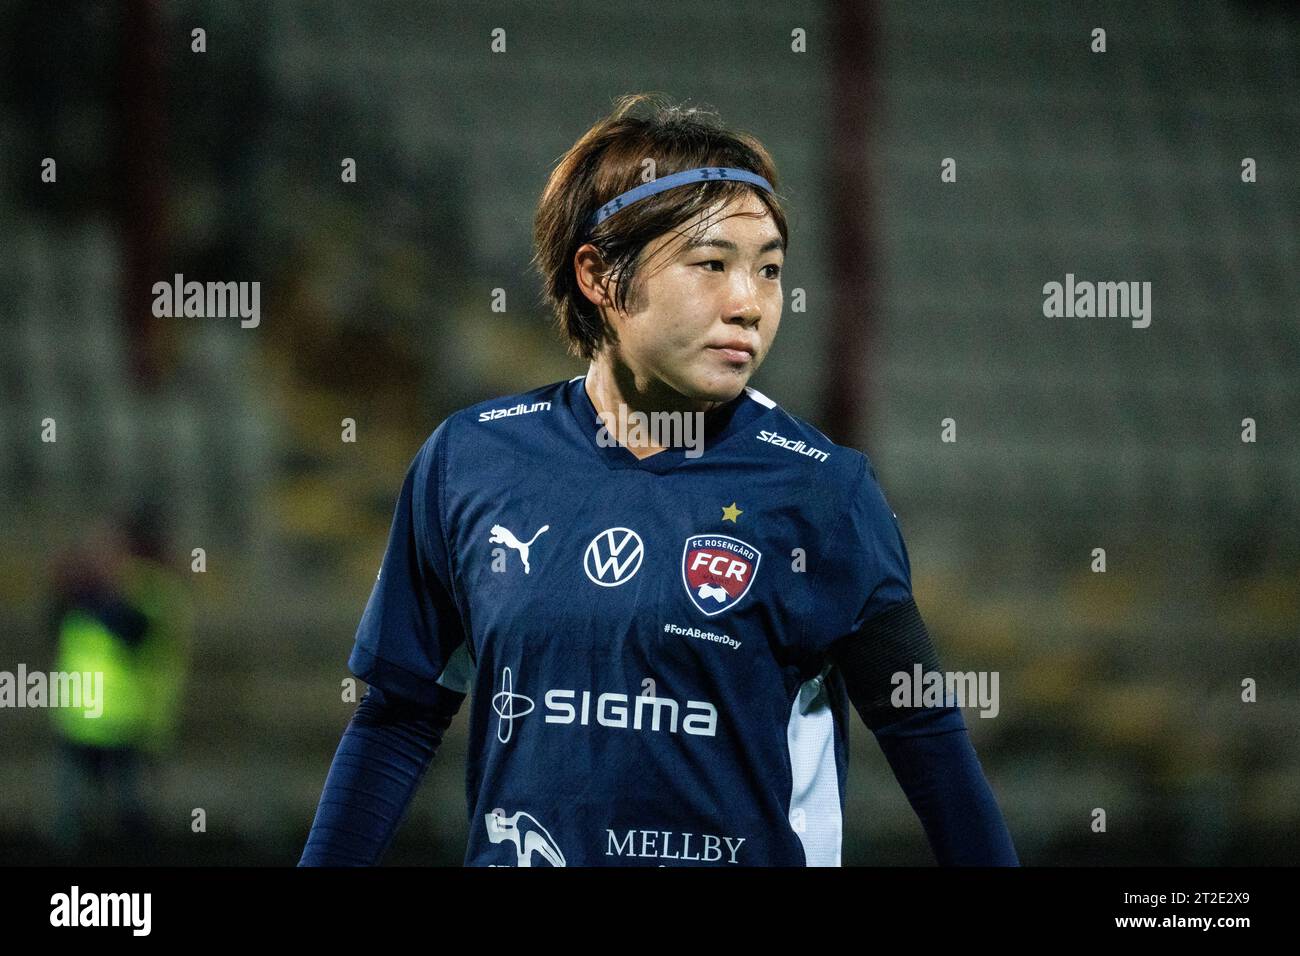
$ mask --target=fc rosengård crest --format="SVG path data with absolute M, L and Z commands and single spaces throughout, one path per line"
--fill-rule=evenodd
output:
M 686 539 L 682 562 L 683 583 L 693 603 L 705 616 L 713 616 L 729 609 L 739 602 L 750 589 L 762 554 L 755 548 L 736 538 L 714 534 L 693 535 Z

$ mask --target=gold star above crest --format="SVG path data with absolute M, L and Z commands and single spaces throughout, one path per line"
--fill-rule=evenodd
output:
M 738 516 L 744 512 L 737 507 L 734 501 L 730 505 L 723 507 L 723 520 L 728 520 L 736 523 Z

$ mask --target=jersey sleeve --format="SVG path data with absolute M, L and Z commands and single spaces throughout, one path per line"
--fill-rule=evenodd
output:
M 862 631 L 866 622 L 912 599 L 910 562 L 898 520 L 887 503 L 870 462 L 863 456 L 839 519 L 829 529 L 821 563 L 815 568 L 813 617 L 821 620 L 817 627 L 806 630 L 803 650 L 813 655 L 822 655 L 845 636 Z
M 421 704 L 435 704 L 441 698 L 440 686 L 463 694 L 469 689 L 465 666 L 465 633 L 453 592 L 451 568 L 442 517 L 447 424 L 444 420 L 413 459 L 401 487 L 382 564 L 358 628 L 348 665 L 356 676 L 390 694 Z

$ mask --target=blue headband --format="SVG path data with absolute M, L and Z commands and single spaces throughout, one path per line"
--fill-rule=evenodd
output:
M 773 193 L 772 185 L 764 178 L 748 170 L 730 167 L 701 167 L 676 173 L 641 184 L 620 194 L 600 207 L 590 218 L 587 225 L 588 233 L 610 216 L 630 204 L 673 187 L 701 182 L 736 181 L 751 183 Z

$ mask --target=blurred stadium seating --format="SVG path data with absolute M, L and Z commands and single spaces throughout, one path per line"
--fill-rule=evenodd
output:
M 423 439 L 453 408 L 582 372 L 550 332 L 529 271 L 531 212 L 553 161 L 621 92 L 652 88 L 719 109 L 726 121 L 757 133 L 777 159 L 794 219 L 786 286 L 808 289 L 809 311 L 786 314 L 776 348 L 755 385 L 818 425 L 819 381 L 830 373 L 826 208 L 837 196 L 822 156 L 831 137 L 824 57 L 783 55 L 793 25 L 825 43 L 826 5 L 734 3 L 725 19 L 687 0 L 605 8 L 593 19 L 571 5 L 282 2 L 261 13 L 194 0 L 165 6 L 168 200 L 159 275 L 262 281 L 262 324 L 176 319 L 151 340 L 162 374 L 142 387 L 122 309 L 123 218 L 111 209 L 115 165 L 92 55 L 78 68 L 66 50 L 112 37 L 116 16 L 86 3 L 32 33 L 34 2 L 0 8 L 19 41 L 69 69 L 48 88 L 11 72 L 2 106 L 0 429 L 0 661 L 48 662 L 51 642 L 41 623 L 50 561 L 98 516 L 151 493 L 165 502 L 175 568 L 187 571 L 192 547 L 206 549 L 208 572 L 193 577 L 197 646 L 180 747 L 157 772 L 151 805 L 164 839 L 160 861 L 294 863 L 350 706 L 337 693 L 404 470 Z M 918 598 L 949 668 L 1001 671 L 1002 718 L 967 721 L 1027 863 L 1294 863 L 1300 826 L 1300 612 L 1299 281 L 1300 21 L 1283 6 L 1211 1 L 1095 5 L 896 2 L 881 5 L 880 127 L 874 175 L 882 281 L 866 427 L 860 436 L 908 538 Z M 40 861 L 52 802 L 48 720 L 12 711 L 0 736 L 0 862 Z M 845 861 L 928 863 L 922 833 L 865 727 L 855 724 Z M 464 836 L 463 715 L 454 726 L 389 860 L 458 863 Z M 1123 319 L 1044 319 L 1041 286 L 1066 275 L 1153 283 L 1152 326 L 1140 331 Z M 68 147 L 59 182 L 86 197 L 69 208 L 34 178 L 50 135 Z M 493 27 L 508 28 L 508 66 L 486 49 Z M 188 833 L 192 807 L 208 809 L 209 840 Z M 1107 27 L 1110 53 L 1085 52 L 1091 27 Z M 190 26 L 208 28 L 208 54 L 187 53 Z M 956 157 L 959 188 L 939 182 L 939 161 Z M 1239 703 L 1241 678 L 1258 679 L 1260 703 Z M 45 416 L 59 423 L 55 447 L 35 440 Z M 1096 806 L 1111 816 L 1105 839 L 1087 829 Z M 339 183 L 342 157 L 358 158 L 358 183 Z M 1259 161 L 1259 183 L 1239 181 L 1243 156 Z M 1107 549 L 1107 574 L 1087 570 L 1095 547 Z M 341 419 L 357 420 L 358 443 L 340 442 Z M 939 442 L 940 421 L 955 418 L 958 442 Z M 1259 423 L 1256 445 L 1239 440 L 1244 417 Z M 489 306 L 496 288 L 506 290 L 507 312 Z M 109 837 L 96 859 L 118 859 Z

